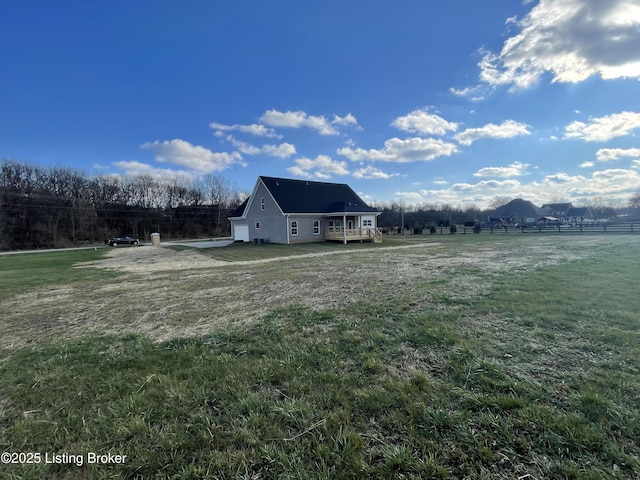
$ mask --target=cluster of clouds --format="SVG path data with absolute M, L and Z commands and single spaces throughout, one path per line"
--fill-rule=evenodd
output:
M 433 160 L 437 158 L 450 156 L 460 152 L 461 148 L 483 139 L 507 139 L 531 133 L 529 125 L 512 120 L 506 120 L 500 124 L 490 124 L 457 132 L 461 124 L 448 121 L 426 108 L 413 111 L 392 121 L 390 126 L 411 135 L 405 138 L 394 137 L 386 140 L 381 147 L 368 149 L 356 148 L 353 141 L 347 139 L 346 146 L 336 149 L 337 155 L 357 164 L 352 170 L 346 160 L 337 160 L 326 154 L 319 155 L 314 158 L 297 157 L 287 171 L 294 175 L 307 178 L 329 179 L 334 175 L 352 175 L 356 178 L 367 179 L 390 178 L 399 174 L 388 174 L 368 164 L 377 162 L 396 163 L 408 163 Z M 259 155 L 289 159 L 297 154 L 296 145 L 287 142 L 254 144 L 237 138 L 237 132 L 267 139 L 283 140 L 284 135 L 278 132 L 284 129 L 296 129 L 307 128 L 322 136 L 336 136 L 342 133 L 341 129 L 348 127 L 357 131 L 364 130 L 351 112 L 344 116 L 334 115 L 331 121 L 324 116 L 310 115 L 302 111 L 290 111 L 282 112 L 272 109 L 260 116 L 260 123 L 245 125 L 227 125 L 215 122 L 209 124 L 215 136 L 233 148 L 233 152 L 215 152 L 202 146 L 192 144 L 182 139 L 148 142 L 142 145 L 140 149 L 152 152 L 157 162 L 182 167 L 198 174 L 221 171 L 236 165 L 246 165 L 245 157 Z M 450 138 L 436 138 L 450 133 Z
M 460 154 L 477 142 L 487 140 L 504 141 L 533 134 L 534 126 L 508 118 L 498 123 L 470 126 L 443 118 L 435 108 L 420 108 L 392 120 L 389 125 L 401 133 L 385 140 L 376 148 L 358 148 L 350 135 L 364 130 L 353 114 L 324 116 L 298 111 L 266 110 L 254 124 L 226 124 L 215 122 L 209 124 L 214 136 L 231 148 L 231 152 L 217 152 L 181 139 L 147 142 L 140 149 L 151 152 L 159 163 L 181 167 L 194 174 L 204 174 L 247 164 L 247 157 L 261 155 L 289 162 L 288 172 L 297 177 L 323 179 L 349 175 L 357 179 L 389 179 L 401 174 L 384 172 L 389 165 L 431 161 Z M 477 102 L 484 100 L 491 91 L 503 87 L 513 90 L 529 89 L 542 81 L 576 83 L 596 75 L 603 79 L 640 78 L 640 0 L 541 0 L 522 18 L 513 17 L 506 20 L 507 28 L 516 32 L 507 38 L 498 53 L 482 49 L 477 83 L 463 88 L 450 88 L 450 94 Z M 525 183 L 522 178 L 537 173 L 534 165 L 513 161 L 505 166 L 487 166 L 472 174 L 479 182 L 448 184 L 444 179 L 434 182 L 438 188 L 395 193 L 408 201 L 427 201 L 437 198 L 441 201 L 458 201 L 462 197 L 483 204 L 496 195 L 528 196 L 535 198 L 560 187 L 569 196 L 587 196 L 600 193 L 631 190 L 640 186 L 640 148 L 600 148 L 593 159 L 583 162 L 579 167 L 586 168 L 630 158 L 632 168 L 595 171 L 588 175 L 548 174 Z M 550 137 L 561 141 L 606 142 L 615 138 L 633 135 L 640 126 L 640 112 L 622 111 L 584 121 L 574 121 L 563 127 L 562 138 Z M 295 144 L 283 140 L 292 130 L 307 131 L 323 137 L 338 137 L 344 140 L 333 156 L 325 153 L 311 157 L 300 155 Z M 132 170 L 145 168 L 140 162 L 120 162 L 120 168 Z
M 336 150 L 336 154 L 347 160 L 337 160 L 326 154 L 321 154 L 313 158 L 298 156 L 287 170 L 291 174 L 298 177 L 322 179 L 350 175 L 358 179 L 388 179 L 400 174 L 388 173 L 372 165 L 378 163 L 401 163 L 422 162 L 453 155 L 476 142 L 485 139 L 503 140 L 532 134 L 532 127 L 524 123 L 508 119 L 499 124 L 490 123 L 480 127 L 460 129 L 460 123 L 447 120 L 427 108 L 415 110 L 392 121 L 390 125 L 411 135 L 406 138 L 393 137 L 385 141 L 382 148 L 358 149 L 349 140 L 348 145 Z M 234 148 L 234 152 L 214 152 L 207 148 L 179 139 L 149 142 L 142 145 L 141 149 L 152 152 L 157 162 L 181 167 L 199 174 L 225 170 L 235 165 L 246 165 L 245 156 L 261 155 L 289 159 L 297 154 L 296 146 L 287 142 L 254 144 L 239 140 L 234 134 L 238 132 L 260 138 L 281 140 L 285 137 L 278 130 L 307 128 L 321 135 L 339 135 L 341 126 L 363 130 L 356 118 L 350 113 L 342 117 L 334 115 L 333 120 L 299 111 L 280 112 L 276 110 L 269 110 L 260 117 L 260 123 L 248 125 L 226 125 L 214 122 L 210 124 L 215 136 Z M 573 122 L 564 127 L 564 140 L 576 139 L 588 142 L 602 142 L 630 134 L 640 127 L 640 113 L 626 111 L 596 118 L 590 118 L 588 122 Z M 519 162 L 514 162 L 506 166 L 488 166 L 474 173 L 474 177 L 489 177 L 503 179 L 528 175 L 530 165 Z M 598 151 L 593 161 L 584 162 L 581 166 L 586 168 L 595 166 L 596 162 L 606 162 L 628 157 L 640 159 L 640 148 L 622 149 L 603 148 Z M 452 190 L 459 191 L 510 187 L 521 188 L 520 182 L 482 181 L 475 185 L 456 185 Z M 144 170 L 144 165 L 139 162 L 120 162 L 119 167 L 131 170 Z M 157 173 L 166 173 L 162 168 Z
M 541 176 L 537 174 L 538 167 L 516 161 L 504 166 L 495 166 L 484 167 L 476 171 L 472 176 L 480 178 L 491 178 L 481 180 L 476 183 L 452 183 L 442 180 L 433 183 L 439 187 L 434 189 L 419 188 L 415 190 L 395 192 L 397 196 L 413 203 L 456 203 L 464 202 L 485 205 L 497 196 L 522 197 L 543 203 L 545 199 L 557 197 L 559 192 L 569 198 L 585 200 L 589 198 L 605 194 L 612 200 L 624 201 L 629 193 L 640 188 L 640 148 L 601 148 L 596 151 L 594 159 L 580 163 L 579 167 L 586 169 L 601 168 L 601 164 L 610 164 L 617 161 L 627 160 L 630 168 L 607 168 L 580 175 L 570 175 L 566 173 L 550 173 Z M 587 122 L 573 122 L 564 127 L 564 135 L 561 139 L 567 141 L 577 140 L 585 142 L 605 142 L 620 137 L 632 136 L 635 130 L 640 128 L 640 113 L 626 111 L 601 117 L 590 118 Z M 529 182 L 522 181 L 517 177 L 530 177 Z
M 574 83 L 583 81 L 596 74 L 605 79 L 640 78 L 640 3 L 636 0 L 541 0 L 523 19 L 515 17 L 507 19 L 507 23 L 519 29 L 519 33 L 507 39 L 499 53 L 484 51 L 479 65 L 481 82 L 491 86 L 508 86 L 513 89 L 527 89 L 538 83 L 544 76 L 549 75 L 552 82 Z M 460 94 L 469 95 L 477 92 L 472 86 L 456 91 Z
M 539 204 L 548 203 L 549 199 L 558 198 L 558 192 L 561 191 L 570 198 L 580 201 L 602 196 L 605 191 L 609 201 L 624 203 L 628 192 L 638 188 L 640 184 L 640 170 L 636 169 L 608 169 L 600 171 L 594 171 L 587 175 L 571 175 L 564 173 L 558 173 L 545 175 L 538 179 L 528 182 L 522 182 L 514 178 L 483 180 L 477 183 L 456 183 L 448 185 L 444 188 L 430 189 L 422 188 L 414 190 L 395 192 L 399 197 L 411 203 L 422 204 L 440 204 L 444 203 L 453 205 L 468 204 L 483 206 L 490 204 L 492 199 L 498 197 L 525 198 Z

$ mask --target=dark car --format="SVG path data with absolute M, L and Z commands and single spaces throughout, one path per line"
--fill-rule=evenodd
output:
M 109 245 L 110 246 L 115 246 L 124 244 L 133 245 L 137 245 L 139 244 L 139 240 L 140 239 L 127 236 L 124 236 L 120 237 L 116 237 L 106 240 L 105 239 L 105 244 Z

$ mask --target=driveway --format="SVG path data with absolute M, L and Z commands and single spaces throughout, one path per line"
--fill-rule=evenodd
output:
M 234 240 L 215 240 L 213 241 L 185 242 L 161 242 L 161 246 L 167 246 L 176 245 L 197 248 L 202 248 L 223 247 L 231 244 Z

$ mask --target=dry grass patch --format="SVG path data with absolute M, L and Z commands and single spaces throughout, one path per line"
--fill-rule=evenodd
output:
M 45 338 L 82 336 L 87 333 L 139 333 L 160 341 L 176 337 L 199 336 L 215 330 L 251 325 L 275 308 L 300 305 L 319 311 L 341 309 L 356 304 L 382 305 L 396 302 L 400 298 L 415 305 L 432 305 L 437 309 L 461 299 L 485 295 L 501 275 L 516 271 L 533 272 L 536 268 L 591 256 L 594 239 L 570 239 L 569 243 L 536 238 L 522 246 L 518 242 L 472 243 L 453 244 L 447 251 L 438 243 L 416 243 L 391 247 L 339 250 L 257 260 L 226 262 L 210 258 L 207 253 L 196 249 L 176 251 L 167 248 L 147 247 L 110 249 L 104 259 L 78 264 L 82 269 L 97 268 L 117 271 L 122 275 L 106 281 L 76 282 L 68 286 L 43 287 L 0 302 L 0 317 L 4 319 L 6 333 L 0 341 L 2 347 L 17 346 Z
M 6 344 L 0 368 L 1 443 L 6 449 L 84 452 L 103 448 L 130 456 L 131 462 L 107 469 L 99 467 L 83 470 L 36 465 L 8 469 L 9 478 L 96 478 L 113 477 L 228 478 L 533 478 L 620 479 L 640 476 L 640 415 L 637 410 L 640 372 L 638 297 L 639 248 L 633 237 L 522 237 L 500 240 L 471 237 L 435 245 L 418 243 L 397 249 L 353 248 L 338 253 L 218 263 L 206 266 L 207 252 L 187 252 L 198 256 L 178 269 L 180 252 L 171 252 L 165 266 L 157 250 L 147 262 L 140 258 L 143 248 L 110 252 L 109 268 L 120 269 L 127 255 L 136 268 L 112 278 L 94 277 L 95 268 L 72 269 L 89 277 L 51 286 L 36 286 L 0 300 L 0 320 L 15 344 Z M 113 336 L 86 335 L 113 331 Z

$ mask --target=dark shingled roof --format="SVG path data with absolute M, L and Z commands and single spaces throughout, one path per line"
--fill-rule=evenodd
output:
M 517 221 L 521 220 L 521 218 L 536 218 L 551 214 L 547 209 L 542 209 L 535 206 L 532 202 L 521 199 L 515 199 L 498 208 L 492 213 L 490 214 L 490 218 L 495 219 L 500 219 L 513 218 Z
M 242 204 L 233 211 L 229 217 L 229 218 L 233 218 L 240 217 L 242 216 L 247 205 L 249 201 L 249 197 L 247 197 Z
M 342 184 L 278 178 L 261 176 L 260 178 L 276 201 L 284 213 L 321 213 L 325 214 L 336 213 L 374 213 L 379 210 L 369 206 L 346 184 Z

